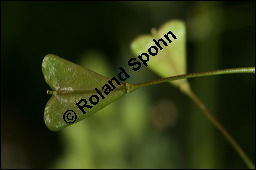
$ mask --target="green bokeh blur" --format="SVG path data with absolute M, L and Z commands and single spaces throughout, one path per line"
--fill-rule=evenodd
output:
M 127 68 L 127 62 L 129 58 L 133 57 L 130 48 L 130 42 L 140 34 L 148 34 L 152 28 L 157 28 L 165 22 L 172 19 L 183 19 L 187 26 L 187 72 L 197 72 L 227 68 L 255 66 L 255 2 L 130 2 L 15 2 L 1 1 L 1 168 L 8 168 L 247 168 L 234 150 L 218 131 L 205 117 L 197 106 L 176 88 L 167 83 L 138 90 L 124 97 L 102 110 L 87 119 L 58 132 L 50 132 L 43 122 L 44 107 L 50 97 L 46 92 L 50 87 L 45 83 L 41 69 L 42 58 L 47 54 L 52 53 L 88 68 L 109 77 L 117 76 L 119 66 Z M 255 76 L 246 74 L 240 75 L 232 75 L 193 79 L 189 80 L 192 88 L 199 97 L 234 137 L 251 159 L 255 162 Z M 148 69 L 144 68 L 132 74 L 129 82 L 137 83 L 160 78 Z

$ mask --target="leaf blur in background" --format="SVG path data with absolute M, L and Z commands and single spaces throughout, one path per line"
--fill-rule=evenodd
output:
M 186 37 L 187 73 L 225 68 L 254 66 L 255 60 L 255 2 L 158 2 L 25 2 L 1 1 L 1 129 L 1 168 L 129 168 L 245 168 L 245 165 L 226 141 L 199 112 L 201 111 L 178 89 L 171 87 L 168 83 L 143 89 L 139 89 L 134 92 L 119 99 L 97 113 L 74 125 L 66 128 L 59 132 L 52 132 L 46 127 L 43 119 L 45 104 L 52 97 L 45 93 L 49 88 L 42 75 L 41 65 L 45 54 L 55 54 L 89 69 L 108 77 L 116 76 L 119 72 L 118 67 L 123 67 L 126 71 L 128 58 L 134 57 L 130 50 L 131 42 L 140 35 L 148 34 L 152 28 L 160 28 L 165 22 L 175 19 L 182 20 L 186 26 Z M 232 134 L 252 160 L 255 160 L 255 83 L 251 75 L 238 75 L 209 78 L 200 78 L 188 81 L 195 92 Z M 129 73 L 131 83 L 138 83 L 159 78 L 159 75 L 155 74 L 148 68 L 144 68 L 136 72 Z M 174 39 L 170 46 L 176 44 Z

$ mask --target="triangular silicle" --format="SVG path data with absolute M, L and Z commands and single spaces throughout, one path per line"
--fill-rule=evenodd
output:
M 52 131 L 56 131 L 60 130 L 81 120 L 92 114 L 105 107 L 117 99 L 127 93 L 126 86 L 123 84 L 119 85 L 112 91 L 107 95 L 102 92 L 102 87 L 111 79 L 85 68 L 52 54 L 49 54 L 44 57 L 42 64 L 42 69 L 45 80 L 52 89 L 52 96 L 47 103 L 45 107 L 44 116 L 44 120 L 47 127 Z M 87 101 L 87 106 L 84 105 L 86 105 L 85 101 Z M 94 89 L 97 87 L 98 91 Z M 88 106 L 91 106 L 91 108 L 87 107 Z M 78 107 L 80 104 L 80 108 Z

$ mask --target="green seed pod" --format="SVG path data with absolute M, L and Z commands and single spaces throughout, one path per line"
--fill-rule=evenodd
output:
M 142 53 L 146 52 L 151 55 L 148 62 L 148 68 L 155 72 L 162 77 L 168 77 L 176 75 L 186 74 L 186 37 L 185 39 L 186 30 L 184 22 L 180 20 L 171 20 L 162 25 L 158 31 L 156 29 L 152 29 L 152 34 L 142 35 L 134 39 L 131 45 L 131 49 L 134 55 L 138 56 Z M 169 82 L 178 87 L 184 92 L 190 91 L 189 84 L 186 80 L 180 80 L 176 81 Z M 170 31 L 176 36 L 174 36 L 168 31 Z
M 44 57 L 42 64 L 42 69 L 44 77 L 47 83 L 52 89 L 54 91 L 47 91 L 48 94 L 52 94 L 52 96 L 48 102 L 45 107 L 44 116 L 44 120 L 46 125 L 50 130 L 55 131 L 61 130 L 61 129 L 81 120 L 92 114 L 105 107 L 117 99 L 122 96 L 127 92 L 125 84 L 121 83 L 125 78 L 124 77 L 125 75 L 127 79 L 127 77 L 121 67 L 120 68 L 121 71 L 118 76 L 111 79 L 101 75 L 88 69 L 81 67 L 71 62 L 52 54 L 49 54 Z

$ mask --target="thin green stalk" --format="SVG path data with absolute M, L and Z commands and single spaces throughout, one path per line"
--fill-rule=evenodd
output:
M 187 94 L 195 104 L 199 106 L 205 114 L 206 116 L 210 121 L 223 135 L 233 147 L 241 158 L 245 163 L 249 169 L 255 169 L 255 167 L 252 162 L 243 150 L 232 136 L 221 124 L 210 112 L 200 99 L 192 92 L 194 91 L 191 91 L 187 93 Z
M 126 85 L 127 89 L 127 92 L 130 92 L 138 88 L 143 87 L 154 85 L 162 83 L 176 80 L 192 78 L 196 77 L 211 76 L 225 74 L 247 73 L 254 73 L 255 75 L 255 67 L 247 67 L 245 68 L 236 68 L 219 70 L 213 71 L 203 72 L 193 73 L 181 75 L 155 80 L 142 83 L 135 84 L 131 84 L 127 83 Z M 213 124 L 223 135 L 233 147 L 245 163 L 249 169 L 255 169 L 255 167 L 252 162 L 242 149 L 231 135 L 219 122 L 209 111 L 198 97 L 191 91 L 186 91 L 186 93 L 192 100 L 195 104 L 199 106 L 199 107 L 203 112 L 206 116 Z
M 159 79 L 142 83 L 135 84 L 127 83 L 126 85 L 128 93 L 129 92 L 131 92 L 138 88 L 154 85 L 162 83 L 176 80 L 192 78 L 197 77 L 202 77 L 218 75 L 227 74 L 245 73 L 254 73 L 255 75 L 255 67 L 246 67 L 242 68 L 235 68 L 218 70 L 203 72 L 192 73 L 175 76 L 164 78 Z

